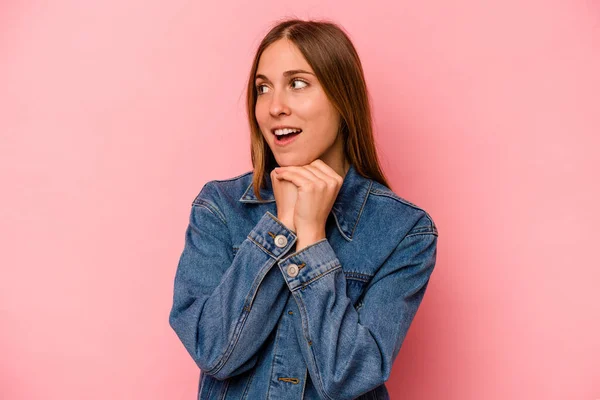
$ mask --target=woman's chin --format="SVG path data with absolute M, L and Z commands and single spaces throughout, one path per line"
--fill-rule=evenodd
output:
M 282 160 L 277 162 L 278 166 L 281 167 L 296 166 L 303 165 L 305 164 L 302 164 L 293 160 L 289 160 L 289 159 L 287 160 Z
M 304 166 L 309 164 L 315 160 L 313 159 L 300 159 L 296 157 L 279 157 L 276 161 L 278 165 L 278 166 L 282 167 L 293 166 Z

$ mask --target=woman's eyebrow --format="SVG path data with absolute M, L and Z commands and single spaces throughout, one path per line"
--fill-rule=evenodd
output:
M 283 73 L 284 77 L 288 77 L 288 76 L 297 74 L 302 73 L 309 74 L 314 76 L 314 73 L 304 70 L 300 69 L 296 69 L 294 70 L 290 70 L 286 71 Z M 270 81 L 265 75 L 261 74 L 257 74 L 255 77 L 255 80 L 259 78 L 263 79 L 266 81 L 270 82 Z

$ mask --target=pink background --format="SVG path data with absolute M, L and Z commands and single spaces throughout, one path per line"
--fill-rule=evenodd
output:
M 499 0 L 332 2 L 311 1 L 213 2 L 139 0 L 90 2 L 72 0 L 59 2 L 7 1 L 0 3 L 0 177 L 2 181 L 0 216 L 0 399 L 195 399 L 199 370 L 168 324 L 175 272 L 192 199 L 207 180 L 228 178 L 250 170 L 249 140 L 244 111 L 244 87 L 254 50 L 272 22 L 282 17 L 333 18 L 348 30 L 361 56 L 373 102 L 377 140 L 384 168 L 397 194 L 428 209 L 439 228 L 438 263 L 428 290 L 387 383 L 393 399 L 600 399 L 600 271 L 598 267 L 600 104 L 600 5 L 595 1 Z

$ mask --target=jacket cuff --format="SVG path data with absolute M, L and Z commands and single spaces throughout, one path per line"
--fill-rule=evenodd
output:
M 327 238 L 324 238 L 304 248 L 285 257 L 278 262 L 279 267 L 287 283 L 290 290 L 293 291 L 304 286 L 326 274 L 339 268 L 341 268 L 341 264 L 336 255 Z
M 297 237 L 295 232 L 285 226 L 278 218 L 268 211 L 264 214 L 247 236 L 256 245 L 273 258 L 278 259 L 289 251 L 295 244 Z

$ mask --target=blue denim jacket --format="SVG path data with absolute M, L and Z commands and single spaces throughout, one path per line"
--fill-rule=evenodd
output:
M 359 175 L 352 164 L 346 175 L 326 224 L 326 238 L 297 251 L 294 247 L 298 236 L 278 219 L 269 173 L 265 173 L 268 187 L 261 189 L 262 202 L 253 194 L 252 171 L 230 179 L 208 181 L 193 201 L 183 249 L 175 275 L 173 304 L 169 317 L 170 325 L 200 369 L 198 396 L 199 400 L 220 399 L 390 399 L 385 383 L 390 376 L 392 366 L 423 297 L 435 264 L 438 232 L 432 218 L 421 208 L 401 198 L 384 185 Z

